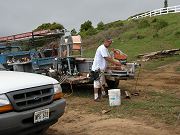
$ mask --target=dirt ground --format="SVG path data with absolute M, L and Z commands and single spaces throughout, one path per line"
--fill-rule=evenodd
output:
M 145 119 L 134 119 L 130 118 L 126 119 L 118 118 L 112 118 L 105 114 L 94 114 L 86 112 L 86 110 L 83 110 L 83 106 L 90 104 L 96 104 L 91 98 L 88 100 L 81 97 L 76 97 L 73 99 L 67 99 L 67 105 L 65 113 L 59 120 L 58 122 L 49 128 L 46 134 L 49 135 L 178 135 L 180 132 L 180 125 L 173 127 L 158 122 L 154 124 L 150 123 Z M 158 68 L 157 70 L 149 72 L 142 70 L 137 84 L 136 90 L 143 90 L 151 87 L 156 90 L 160 90 L 165 91 L 171 89 L 173 93 L 174 91 L 179 98 L 180 96 L 180 73 L 175 72 L 177 66 L 180 66 L 180 62 L 176 62 L 176 63 Z M 127 85 L 131 86 L 136 82 L 133 80 L 131 81 L 120 81 L 120 85 Z

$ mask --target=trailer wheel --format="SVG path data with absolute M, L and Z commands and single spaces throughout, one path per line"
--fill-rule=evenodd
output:
M 117 88 L 119 84 L 119 80 L 110 80 L 106 79 L 106 83 L 107 83 L 109 89 L 113 89 Z

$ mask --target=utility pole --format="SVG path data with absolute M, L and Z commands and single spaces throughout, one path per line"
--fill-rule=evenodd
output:
M 168 6 L 168 0 L 164 0 L 164 8 L 167 8 Z

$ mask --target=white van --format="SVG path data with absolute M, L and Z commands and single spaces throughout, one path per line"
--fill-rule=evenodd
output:
M 39 134 L 43 132 L 48 129 L 48 127 L 57 122 L 58 118 L 62 116 L 64 112 L 66 104 L 65 99 L 63 99 L 62 89 L 58 81 L 52 78 L 42 75 L 30 73 L 10 71 L 3 71 L 0 65 L 0 135 L 15 134 L 19 135 L 32 134 Z

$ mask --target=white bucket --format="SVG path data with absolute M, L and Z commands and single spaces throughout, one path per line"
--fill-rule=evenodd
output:
M 109 101 L 109 105 L 112 106 L 117 106 L 121 105 L 121 96 L 120 89 L 110 89 L 109 91 L 108 89 Z

